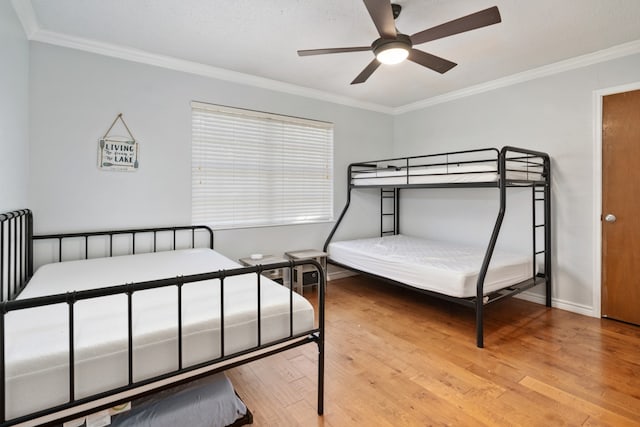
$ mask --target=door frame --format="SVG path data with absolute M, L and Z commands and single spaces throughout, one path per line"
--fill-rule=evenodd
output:
M 593 220 L 593 239 L 594 243 L 593 258 L 593 276 L 594 280 L 593 293 L 593 317 L 602 318 L 602 300 L 601 296 L 602 292 L 602 222 L 601 220 L 602 210 L 602 132 L 603 100 L 604 96 L 637 90 L 640 90 L 640 81 L 634 83 L 597 90 L 593 92 L 594 129 L 593 144 L 593 185 L 594 191 Z

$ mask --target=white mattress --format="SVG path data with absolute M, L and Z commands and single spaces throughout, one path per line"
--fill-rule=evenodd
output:
M 495 162 L 487 164 L 454 164 L 443 166 L 409 167 L 407 172 L 406 168 L 399 170 L 393 168 L 359 172 L 353 174 L 352 184 L 357 186 L 374 185 L 430 184 L 453 183 L 496 182 L 499 176 Z M 534 167 L 527 169 L 520 165 L 515 166 L 509 165 L 506 172 L 507 179 L 516 180 L 541 180 L 539 169 Z
M 485 253 L 486 248 L 471 247 L 401 235 L 390 236 L 330 243 L 328 250 L 330 258 L 338 263 L 381 276 L 419 288 L 456 297 L 472 297 L 476 295 L 476 283 Z M 484 290 L 485 295 L 532 277 L 532 257 L 510 253 L 495 251 L 485 279 Z
M 7 416 L 11 418 L 68 401 L 68 311 L 66 303 L 61 305 L 11 312 L 6 315 L 6 368 Z M 241 267 L 236 263 L 210 249 L 190 249 L 184 250 L 75 261 L 44 265 L 36 272 L 19 299 L 135 282 L 215 271 Z M 76 399 L 128 384 L 127 327 L 127 307 L 125 294 L 75 303 L 75 330 Z M 177 287 L 137 292 L 133 294 L 134 381 L 158 375 L 178 368 L 177 336 Z M 183 367 L 220 357 L 220 280 L 211 280 L 183 285 Z M 224 323 L 225 355 L 257 345 L 257 303 L 256 274 L 225 278 L 224 297 Z M 289 290 L 263 277 L 261 296 L 262 344 L 289 336 Z M 312 304 L 294 292 L 293 334 L 314 329 L 314 316 Z

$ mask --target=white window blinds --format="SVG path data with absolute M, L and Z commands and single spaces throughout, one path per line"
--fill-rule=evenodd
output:
M 329 123 L 193 102 L 192 109 L 192 223 L 206 223 L 218 229 L 328 221 L 333 218 L 333 125 Z

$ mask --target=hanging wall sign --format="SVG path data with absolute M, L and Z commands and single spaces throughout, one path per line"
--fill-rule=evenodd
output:
M 98 167 L 102 170 L 125 171 L 133 171 L 137 170 L 139 165 L 138 158 L 139 146 L 122 117 L 121 112 L 116 118 L 104 136 L 99 140 L 98 155 Z M 120 120 L 129 136 L 109 135 L 118 120 Z

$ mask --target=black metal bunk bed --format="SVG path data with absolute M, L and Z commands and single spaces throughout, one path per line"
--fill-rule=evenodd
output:
M 116 283 L 108 287 L 23 299 L 16 299 L 27 286 L 34 273 L 34 241 L 53 241 L 52 247 L 57 247 L 57 262 L 63 261 L 63 252 L 67 258 L 69 251 L 64 249 L 67 241 L 75 242 L 73 252 L 80 247 L 81 259 L 92 259 L 89 253 L 95 239 L 99 240 L 98 246 L 105 252 L 104 257 L 119 257 L 121 248 L 113 249 L 115 240 L 125 238 L 127 254 L 168 251 L 175 250 L 186 241 L 187 248 L 195 248 L 205 242 L 203 247 L 213 249 L 213 231 L 205 226 L 186 226 L 42 235 L 33 235 L 33 220 L 31 210 L 26 209 L 0 214 L 0 426 L 9 426 L 24 423 L 28 425 L 55 424 L 106 409 L 140 397 L 309 343 L 315 343 L 318 347 L 317 411 L 320 416 L 323 412 L 324 371 L 324 276 L 322 267 L 314 260 L 295 261 L 213 271 L 201 274 L 187 275 L 135 283 Z M 9 313 L 55 305 L 68 306 L 68 376 L 64 393 L 68 393 L 69 401 L 15 417 L 7 417 L 8 403 L 6 360 L 8 326 L 5 319 Z M 128 302 L 128 367 L 128 383 L 114 388 L 79 397 L 75 395 L 77 368 L 74 358 L 74 328 L 78 328 L 78 320 L 74 318 L 74 307 L 80 301 L 125 294 Z M 177 364 L 178 368 L 139 380 L 134 377 L 132 317 L 132 298 L 135 293 L 172 287 L 177 291 Z M 304 263 L 317 268 L 320 283 L 312 328 L 294 333 L 293 290 L 289 290 L 288 334 L 284 338 L 269 341 L 261 338 L 261 287 L 266 279 L 260 275 L 262 271 L 278 268 L 293 268 Z M 191 364 L 184 362 L 182 317 L 183 289 L 189 284 L 215 279 L 219 280 L 220 303 L 218 308 L 220 317 L 220 356 L 206 361 Z M 256 296 L 257 345 L 234 352 L 225 352 L 225 310 L 230 309 L 224 304 L 225 282 L 242 275 L 255 276 Z M 169 244 L 157 244 L 159 237 L 168 235 Z
M 491 236 L 479 270 L 474 297 L 462 298 L 418 288 L 380 275 L 358 269 L 333 260 L 329 249 L 328 262 L 375 278 L 473 308 L 476 314 L 476 330 L 477 346 L 482 348 L 484 344 L 483 324 L 484 320 L 484 306 L 524 291 L 541 284 L 545 285 L 547 307 L 551 307 L 551 178 L 550 159 L 547 153 L 527 149 L 505 146 L 501 150 L 490 148 L 353 163 L 348 166 L 347 201 L 337 221 L 325 242 L 324 247 L 325 252 L 351 204 L 351 191 L 361 188 L 380 188 L 380 237 L 400 234 L 400 194 L 402 189 L 417 188 L 498 188 L 499 208 Z M 507 204 L 507 191 L 508 187 L 531 188 L 532 203 L 532 248 L 531 255 L 534 268 L 529 278 L 488 294 L 484 290 L 484 283 L 501 228 Z M 542 203 L 542 215 L 536 212 Z M 535 269 L 536 264 L 541 264 L 541 271 Z

